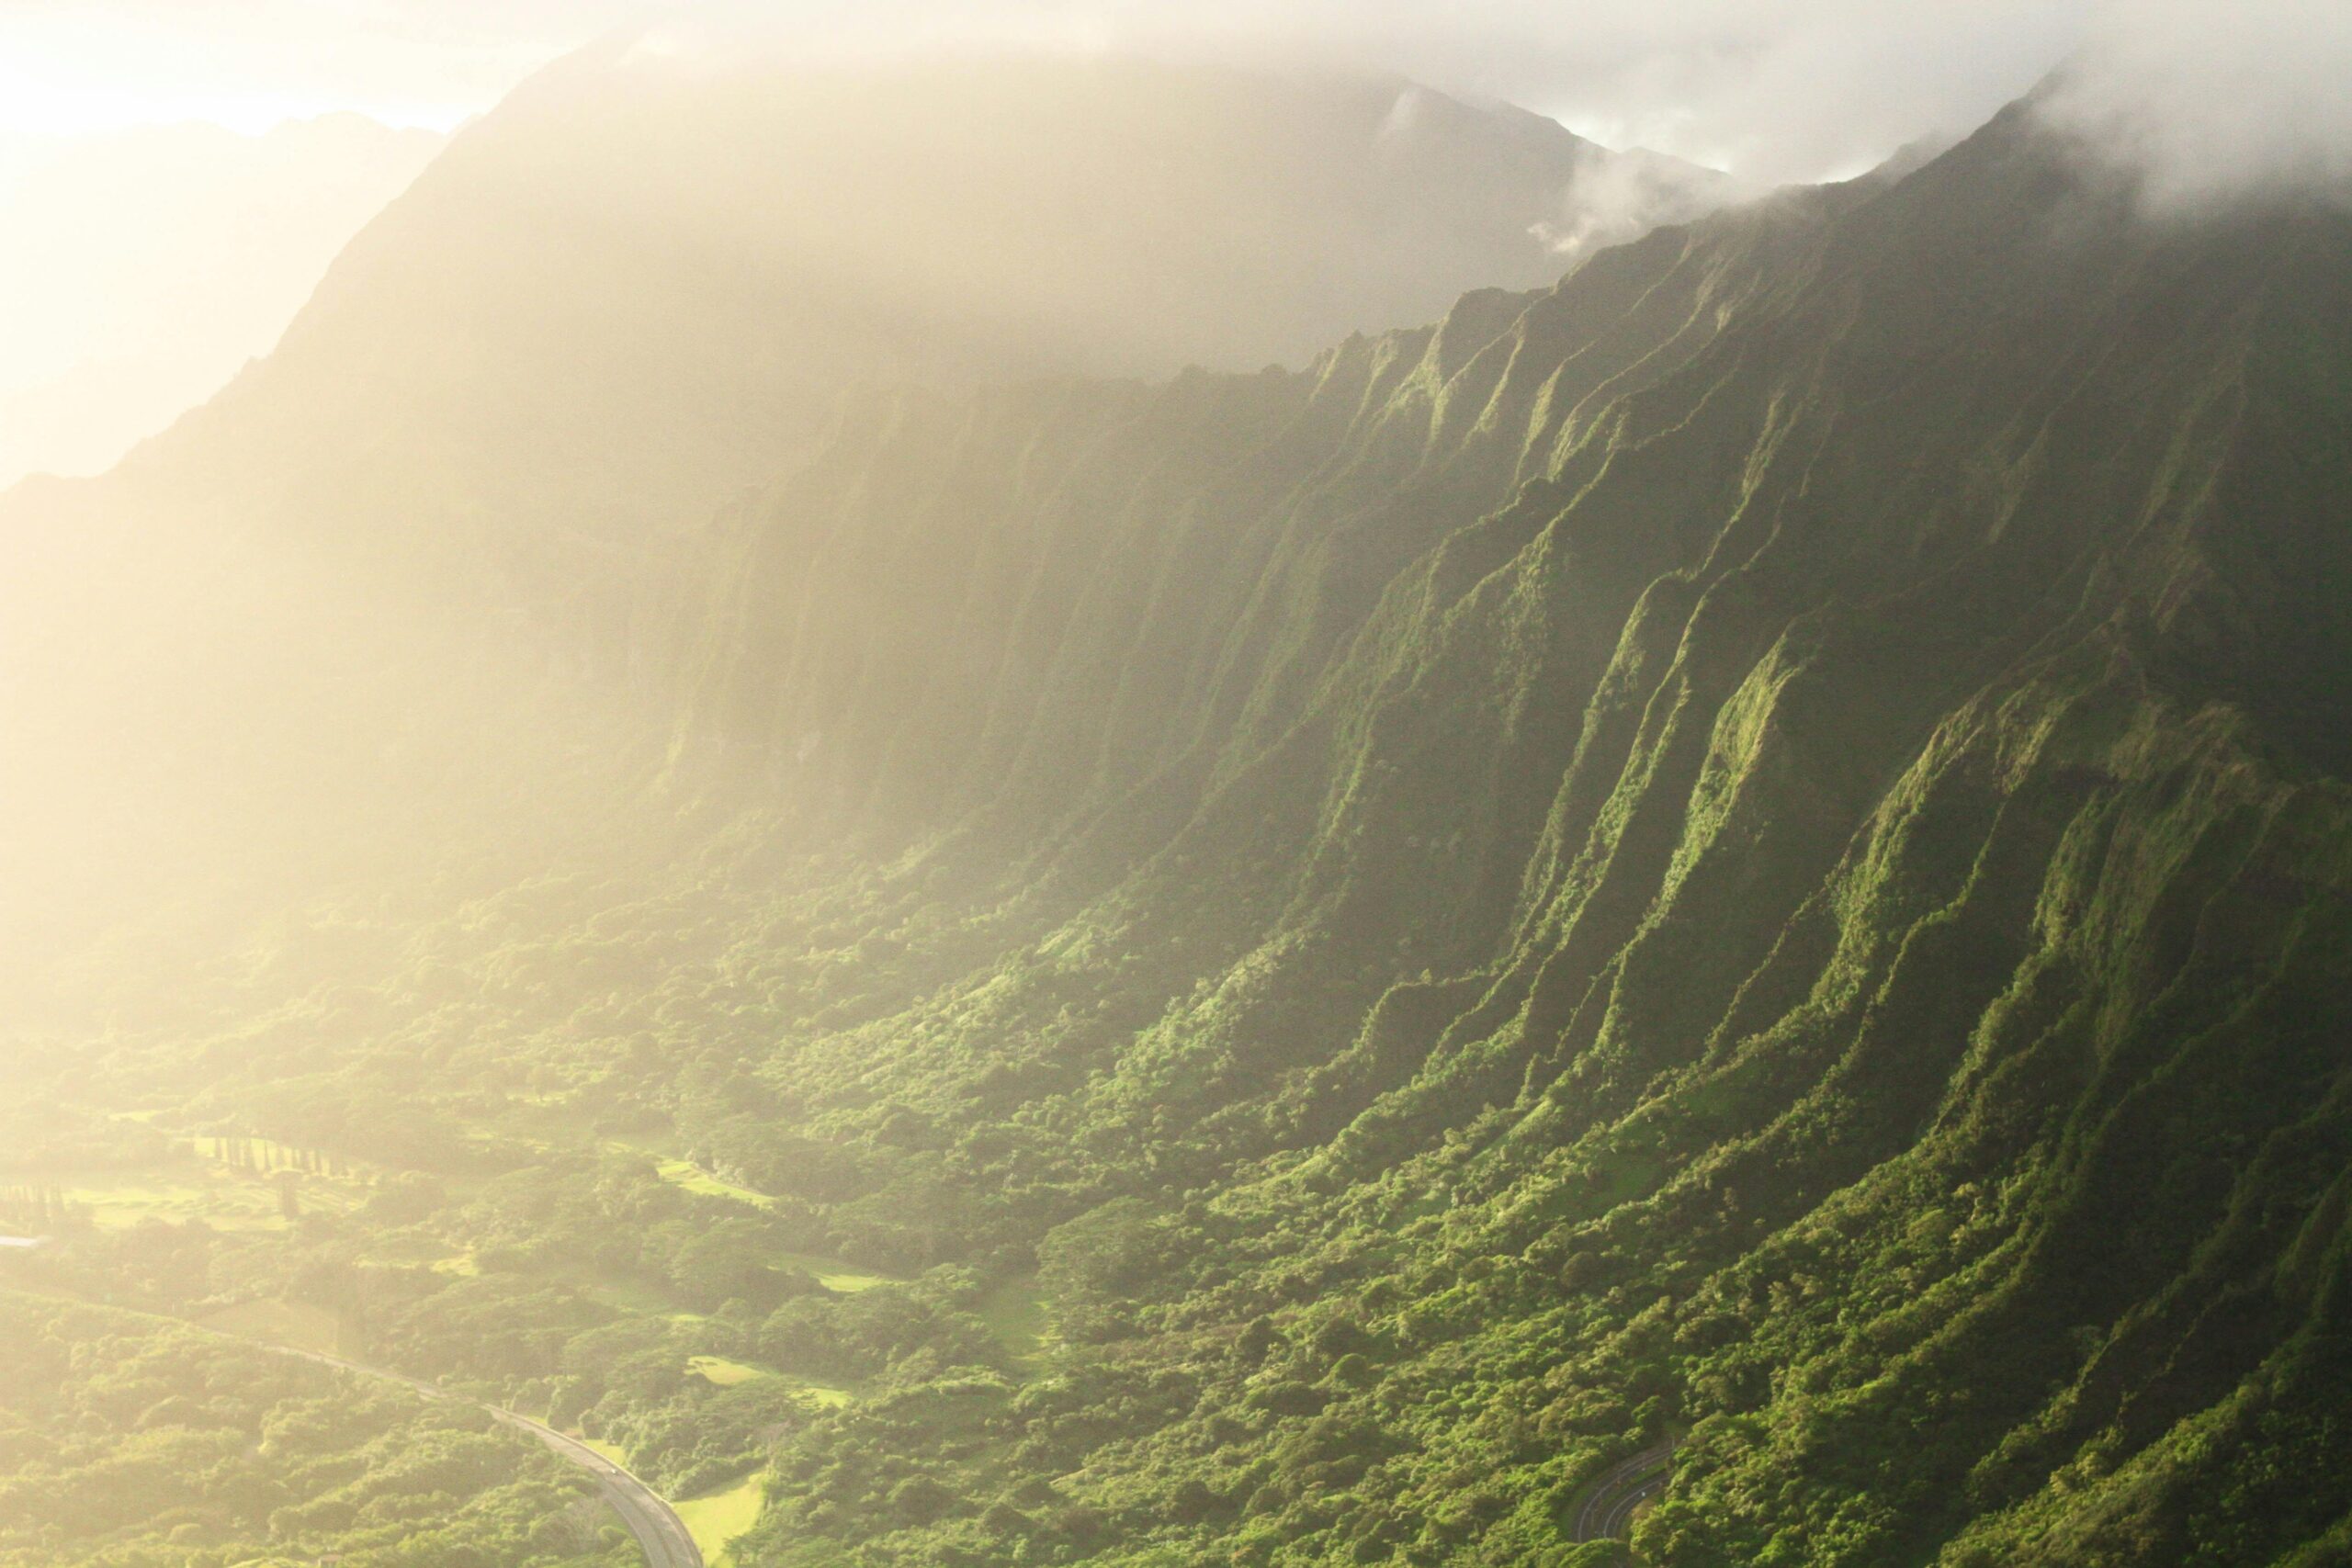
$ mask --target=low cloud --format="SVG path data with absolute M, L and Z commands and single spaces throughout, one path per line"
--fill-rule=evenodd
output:
M 1691 221 L 1739 197 L 1747 190 L 1740 182 L 1716 171 L 1639 148 L 1613 157 L 1596 150 L 1584 159 L 1563 196 L 1558 217 L 1537 223 L 1532 231 L 1565 260 L 1574 260 L 1600 248 L 1629 242 L 1660 226 Z
M 668 12 L 663 26 L 675 31 L 692 17 L 754 29 L 791 47 L 850 53 L 973 47 L 1141 52 L 1251 64 L 1396 73 L 1443 90 L 1518 103 L 1611 147 L 1639 146 L 1736 174 L 1751 186 L 1852 175 L 1928 130 L 1968 129 L 2026 90 L 2082 38 L 2087 0 L 1654 0 L 1643 6 L 1571 0 L 989 0 L 984 5 L 934 0 L 710 0 Z
M 2352 5 L 2343 0 L 2137 0 L 2104 8 L 2041 108 L 2045 118 L 2136 177 L 2143 201 L 2159 213 L 2190 212 L 2235 200 L 2301 191 L 2352 202 Z
M 818 46 L 959 45 L 1127 50 L 1402 73 L 1440 88 L 1519 102 L 1611 147 L 1640 146 L 1732 173 L 1747 187 L 1852 176 L 1920 137 L 1967 131 L 2064 65 L 2068 84 L 2050 107 L 2055 120 L 2143 174 L 2151 200 L 2174 206 L 2233 191 L 2343 180 L 2352 164 L 2352 0 L 1656 0 L 1638 7 L 1584 0 L 994 0 L 979 5 L 936 0 L 717 0 L 728 13 Z
M 866 54 L 979 48 L 1143 51 L 1408 75 L 1440 89 L 1519 102 L 1611 147 L 1642 146 L 1734 173 L 1749 186 L 1851 176 L 1925 133 L 1966 131 L 2069 60 L 2074 73 L 2050 108 L 2055 121 L 2143 173 L 2151 201 L 2179 206 L 2241 190 L 2345 180 L 2352 149 L 2352 0 L 1651 0 L 1638 6 L 1597 0 L 376 0 L 368 6 L 293 6 L 282 0 L 77 0 L 73 6 L 0 7 L 0 54 L 57 81 L 119 76 L 161 103 L 223 97 L 367 107 L 399 101 L 480 108 L 526 69 L 619 25 L 653 27 L 668 40 L 751 31 L 799 51 Z

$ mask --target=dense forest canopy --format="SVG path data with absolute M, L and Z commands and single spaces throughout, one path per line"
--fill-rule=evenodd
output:
M 308 1562 L 329 1554 L 363 1568 L 614 1568 L 635 1559 L 583 1484 L 526 1438 L 502 1430 L 486 1416 L 158 1319 L 0 1292 L 0 1561 L 15 1568 L 206 1568 L 282 1556 Z

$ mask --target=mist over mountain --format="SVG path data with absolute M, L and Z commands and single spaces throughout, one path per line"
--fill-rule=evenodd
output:
M 1470 106 L 1406 83 L 1083 58 L 804 66 L 727 63 L 618 40 L 551 66 L 474 127 L 342 257 L 279 352 L 140 468 L 143 478 L 195 464 L 230 475 L 340 463 L 388 416 L 409 422 L 507 517 L 508 550 L 560 549 L 537 536 L 565 529 L 626 550 L 649 528 L 691 526 L 741 485 L 765 479 L 813 435 L 843 387 L 1014 379 L 1038 374 L 1165 375 L 1193 363 L 1231 369 L 1304 361 L 1337 337 L 1428 318 L 1470 286 L 1530 287 L 1560 267 L 1533 229 L 1567 219 L 1571 184 L 1600 152 L 1536 116 Z
M 101 484 L 25 487 L 6 502 L 12 582 L 75 585 L 28 623 L 83 664 L 5 699 L 48 758 L 46 870 L 137 877 L 176 835 L 209 896 L 236 850 L 275 863 L 196 939 L 94 897 L 44 948 L 74 998 L 0 1044 L 24 1187 L 0 1195 L 59 1233 L 13 1266 L 48 1292 L 209 1323 L 308 1323 L 343 1353 L 603 1443 L 663 1498 L 730 1509 L 730 1560 L 751 1564 L 1724 1564 L 2318 1568 L 2352 1551 L 2342 1416 L 2352 1396 L 2352 211 L 2300 186 L 2240 201 L 2162 205 L 2064 109 L 2064 82 L 1861 178 L 1647 221 L 1704 177 L 1410 86 L 1099 62 L 760 77 L 618 45 L 553 70 L 467 134 L 345 254 L 279 353 Z M 130 1520 L 117 1541 L 368 1556 L 452 1514 L 392 1464 L 266 1512 L 225 1494 Z M 51 1355 L 29 1398 L 81 1413 L 77 1463 L 214 1418 Z M 538 1527 L 498 1561 L 584 1566 L 627 1541 Z M 160 1224 L 148 1193 L 201 1156 L 230 1195 Z M 482 1448 L 473 1473 L 542 1480 Z
M 1613 156 L 1520 110 L 1473 107 L 1409 84 L 1096 59 L 797 66 L 674 59 L 620 39 L 558 63 L 471 127 L 343 252 L 276 352 L 99 481 L 21 487 L 1 503 L 17 785 L 44 826 L 15 847 L 51 891 L 10 900 L 17 916 L 45 931 L 113 879 L 92 872 L 114 863 L 135 886 L 154 857 L 199 856 L 173 886 L 220 886 L 271 860 L 407 852 L 436 811 L 471 812 L 484 796 L 483 754 L 523 744 L 504 776 L 526 777 L 537 739 L 518 742 L 508 715 L 537 704 L 584 748 L 616 752 L 662 725 L 615 708 L 672 659 L 645 627 L 698 580 L 697 537 L 728 497 L 772 478 L 814 441 L 846 389 L 1303 362 L 1332 338 L 1423 319 L 1469 286 L 1546 280 L 1565 264 L 1536 230 L 1570 220 L 1575 186 Z
M 896 1202 L 831 1209 L 832 1243 L 934 1263 L 1022 1248 L 1039 1206 L 1076 1228 L 1131 1202 L 1094 1280 L 1095 1376 L 1159 1412 L 1119 1427 L 1112 1393 L 1034 1397 L 1083 1414 L 1017 1462 L 859 1428 L 962 1495 L 1051 1473 L 1141 1541 L 1259 1562 L 1574 1562 L 1580 1503 L 1616 1458 L 1674 1437 L 1673 1482 L 1633 1537 L 1649 1562 L 2326 1562 L 2346 1526 L 2331 1425 L 2347 1385 L 2345 1021 L 2352 628 L 2344 613 L 2352 220 L 2321 203 L 2185 226 L 2155 221 L 2024 105 L 1908 176 L 1796 195 L 1596 254 L 1554 291 L 1468 296 L 1437 328 L 1348 344 L 1305 377 L 890 406 L 745 522 L 698 722 L 760 752 L 779 801 L 819 799 L 926 852 L 867 901 L 891 910 L 908 994 L 754 955 L 792 946 L 747 934 L 729 987 L 803 998 L 701 1060 L 790 1090 L 795 1121 L 869 1150 Z M 803 1443 L 763 1545 L 784 1561 L 829 1494 Z M 872 1535 L 854 1516 L 820 1528 L 903 1562 L 944 1540 L 1022 1539 L 1027 1523 Z M 923 889 L 1007 870 L 935 913 Z M 1119 1259 L 1187 1260 L 1175 1285 Z
M 338 250 L 439 150 L 441 137 L 345 114 L 288 123 L 257 137 L 196 124 L 67 138 L 0 135 L 0 293 L 17 304 L 0 322 L 0 489 L 30 472 L 94 475 L 220 388 L 248 361 L 268 352 Z

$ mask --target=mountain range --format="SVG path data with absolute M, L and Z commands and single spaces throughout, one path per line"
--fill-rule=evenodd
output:
M 272 710 L 367 739 L 460 736 L 490 785 L 398 760 L 397 794 L 487 789 L 476 829 L 495 837 L 537 797 L 564 829 L 497 887 L 297 905 L 273 951 L 202 968 L 203 1021 L 116 1033 L 74 1060 L 91 1095 L 172 1089 L 275 1138 L 401 1163 L 452 1126 L 554 1163 L 554 1124 L 674 1140 L 692 1168 L 765 1200 L 759 1245 L 921 1279 L 894 1320 L 839 1292 L 704 1314 L 787 1373 L 852 1367 L 880 1392 L 775 1438 L 742 1562 L 1756 1563 L 2327 1564 L 2352 1551 L 2342 1412 L 2352 1404 L 2351 793 L 2352 215 L 2298 197 L 2166 220 L 2025 100 L 1939 154 L 1665 225 L 1555 265 L 1526 212 L 1592 153 L 1555 130 L 1410 89 L 1086 70 L 947 117 L 1021 130 L 1039 104 L 1098 129 L 1000 210 L 957 204 L 999 179 L 904 150 L 856 240 L 800 226 L 845 159 L 769 206 L 702 135 L 839 109 L 821 82 L 785 105 L 692 81 L 622 98 L 587 131 L 561 72 L 473 130 L 345 258 L 283 352 L 96 491 L 10 499 L 12 553 L 67 506 L 144 557 L 161 501 L 216 495 L 182 539 L 262 632 L 238 681 L 278 682 L 290 636 L 316 688 Z M 553 1311 L 561 1260 L 507 1233 L 491 1280 L 420 1280 L 383 1348 L 616 1413 L 655 1407 L 549 1342 L 502 1361 L 432 1329 L 467 1303 Z M 1202 118 L 1235 132 L 1102 213 L 1097 164 Z M 379 619 L 349 644 L 283 611 L 284 587 L 364 580 Z M 1633 1459 L 1666 1476 L 1625 1540 L 1588 1539 L 1593 1502 Z M 1042 1292 L 1048 1341 L 994 1348 L 970 1315 L 1017 1285 Z M 605 212 L 671 214 L 617 233 L 541 176 L 579 139 Z M 627 1227 L 626 1186 L 582 1179 L 538 1223 Z M 912 288 L 887 281 L 927 233 L 970 259 Z M 808 256 L 833 243 L 854 295 L 815 295 Z M 1169 278 L 1274 267 L 1170 303 Z M 1423 289 L 1470 284 L 1428 324 L 1408 324 Z
M 27 481 L 0 499 L 0 574 L 14 789 L 41 825 L 16 843 L 15 953 L 154 902 L 158 885 L 211 901 L 254 886 L 248 911 L 359 864 L 405 863 L 418 838 L 461 832 L 486 795 L 545 762 L 544 733 L 567 728 L 586 750 L 621 750 L 667 721 L 623 708 L 673 657 L 658 641 L 679 596 L 700 592 L 702 538 L 721 506 L 792 466 L 855 388 L 966 385 L 1076 372 L 1136 376 L 1304 360 L 1332 337 L 1417 321 L 1480 282 L 1535 283 L 1560 265 L 1543 226 L 1569 218 L 1576 180 L 1610 168 L 1613 155 L 1521 110 L 1474 106 L 1409 84 L 1110 60 L 820 66 L 658 55 L 626 36 L 558 63 L 471 126 L 338 257 L 275 352 L 98 479 Z M 1645 158 L 1641 201 L 1689 204 L 1711 177 Z M 551 716 L 513 750 L 517 704 Z

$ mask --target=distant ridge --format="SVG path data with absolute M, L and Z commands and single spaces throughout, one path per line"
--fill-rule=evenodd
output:
M 590 1257 L 650 1274 L 735 1236 L 754 1267 L 820 1253 L 904 1278 L 847 1297 L 716 1278 L 703 1347 L 871 1382 L 871 1394 L 777 1432 L 744 1561 L 1428 1565 L 1880 1568 L 2323 1568 L 2352 1548 L 2352 214 L 2314 201 L 2154 223 L 2025 104 L 1914 168 L 1778 196 L 1582 253 L 1556 282 L 1472 288 L 1426 323 L 1340 335 L 1305 368 L 855 389 L 776 481 L 679 520 L 620 477 L 711 484 L 785 401 L 721 420 L 767 341 L 707 247 L 582 243 L 579 276 L 530 265 L 491 298 L 576 287 L 522 324 L 469 317 L 508 241 L 435 271 L 377 236 L 356 249 L 304 338 L 181 434 L 224 464 L 216 505 L 120 532 L 179 573 L 145 620 L 95 578 L 32 652 L 128 650 L 96 709 L 27 707 L 129 821 L 197 779 L 247 813 L 254 845 L 382 849 L 315 900 L 287 874 L 259 937 L 207 965 L 164 965 L 145 926 L 105 926 L 88 1056 L 25 1051 L 26 1074 L 201 1095 L 204 1115 L 423 1163 L 479 1135 L 520 1168 L 448 1200 L 486 1268 L 404 1271 L 404 1355 L 567 1390 L 674 1461 L 699 1451 L 675 1344 L 634 1361 L 564 1282 Z M 558 76 L 444 171 L 484 188 L 572 135 Z M 657 1163 L 606 1160 L 621 1129 L 775 1201 L 699 1219 Z M 978 1316 L 1003 1286 L 1035 1292 L 1054 1333 L 1015 1353 Z M 553 330 L 615 299 L 653 303 L 586 343 Z M 139 496 L 135 473 L 45 502 Z M 344 435 L 305 468 L 300 434 Z
M 659 742 L 662 723 L 621 710 L 677 657 L 651 630 L 700 586 L 702 536 L 716 510 L 811 447 L 845 389 L 911 381 L 956 387 L 1059 372 L 1168 375 L 1193 362 L 1244 368 L 1307 358 L 1331 339 L 1420 320 L 1477 284 L 1545 282 L 1564 265 L 1533 234 L 1596 152 L 1555 125 L 1519 111 L 1478 108 L 1408 84 L 1100 60 L 816 67 L 657 59 L 616 41 L 558 62 L 473 124 L 345 251 L 275 352 L 98 480 L 31 483 L 0 498 L 0 656 L 26 678 L 0 683 L 17 790 L 46 827 L 17 850 L 42 941 L 113 884 L 183 864 L 172 886 L 208 889 L 393 852 L 421 828 L 474 813 L 491 775 L 526 778 L 537 751 L 503 717 L 518 705 L 553 716 L 601 757 Z

